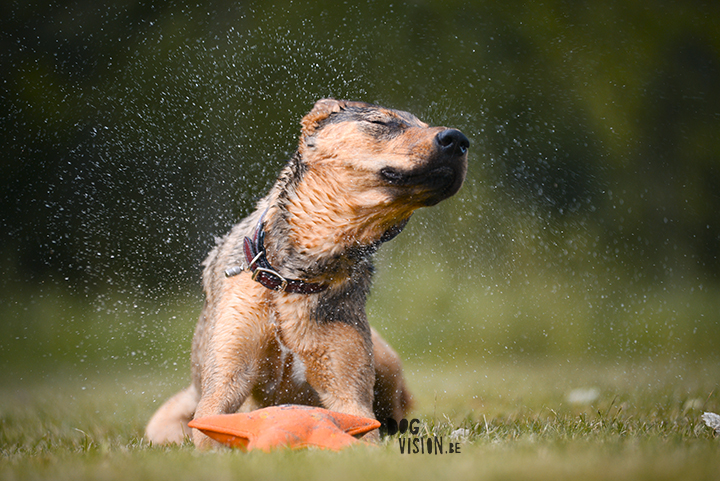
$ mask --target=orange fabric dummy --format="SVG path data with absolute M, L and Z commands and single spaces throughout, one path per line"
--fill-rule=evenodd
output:
M 264 408 L 247 413 L 209 416 L 193 420 L 189 423 L 190 427 L 198 429 L 211 438 L 228 446 L 245 450 L 259 449 L 266 451 L 282 447 L 297 448 L 315 447 L 334 450 L 339 450 L 357 442 L 353 436 L 360 435 L 381 427 L 377 420 L 335 412 L 320 408 L 298 405 L 282 405 Z

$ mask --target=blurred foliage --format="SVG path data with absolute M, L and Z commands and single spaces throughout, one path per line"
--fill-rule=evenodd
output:
M 603 349 L 646 351 L 672 345 L 675 352 L 709 354 L 720 337 L 717 298 L 720 255 L 720 4 L 713 2 L 638 1 L 458 2 L 453 1 L 381 2 L 216 1 L 199 3 L 118 1 L 23 2 L 12 0 L 0 6 L 0 143 L 5 154 L 0 170 L 0 262 L 5 272 L 2 297 L 7 322 L 23 325 L 23 296 L 66 289 L 97 304 L 108 295 L 159 301 L 188 294 L 197 299 L 199 264 L 217 237 L 252 209 L 294 149 L 301 116 L 322 96 L 359 99 L 411 111 L 428 122 L 460 128 L 472 140 L 468 182 L 457 197 L 416 215 L 408 230 L 382 252 L 374 310 L 411 320 L 380 322 L 381 327 L 424 343 L 456 329 L 446 342 L 485 355 L 506 349 L 536 353 L 585 353 Z M 426 308 L 396 301 L 408 292 L 426 293 Z M 167 315 L 158 313 L 135 322 L 163 324 Z M 438 326 L 437 315 L 449 321 Z

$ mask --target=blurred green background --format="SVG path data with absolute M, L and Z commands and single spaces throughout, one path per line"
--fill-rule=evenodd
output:
M 372 321 L 411 365 L 472 367 L 497 362 L 591 362 L 718 361 L 720 321 L 720 2 L 628 1 L 464 2 L 454 1 L 382 2 L 219 1 L 193 3 L 79 0 L 72 2 L 4 2 L 0 8 L 0 225 L 1 378 L 14 381 L 133 371 L 186 380 L 191 333 L 202 302 L 199 264 L 219 236 L 251 210 L 294 150 L 301 116 L 321 97 L 359 99 L 413 112 L 428 123 L 460 128 L 471 140 L 468 180 L 458 196 L 418 213 L 403 234 L 381 249 L 369 310 Z

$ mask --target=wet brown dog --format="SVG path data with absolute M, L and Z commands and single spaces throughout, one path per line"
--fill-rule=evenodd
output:
M 267 196 L 258 203 L 257 209 L 220 241 L 204 263 L 203 282 L 206 298 L 192 344 L 192 384 L 162 405 L 149 422 L 145 436 L 154 444 L 181 442 L 190 432 L 187 423 L 194 417 L 236 412 L 285 403 L 319 405 L 328 409 L 361 416 L 401 420 L 411 400 L 405 386 L 399 357 L 369 325 L 364 309 L 373 271 L 372 256 L 380 244 L 399 234 L 416 208 L 433 205 L 455 194 L 466 178 L 468 139 L 458 130 L 429 126 L 408 113 L 359 102 L 326 99 L 319 101 L 303 119 L 298 149 Z M 196 447 L 209 448 L 215 443 L 197 430 L 192 433 Z

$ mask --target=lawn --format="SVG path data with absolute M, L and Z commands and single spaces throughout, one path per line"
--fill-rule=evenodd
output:
M 45 371 L 4 383 L 0 391 L 0 480 L 29 479 L 153 479 L 366 479 L 380 476 L 384 479 L 636 479 L 718 479 L 720 475 L 720 442 L 699 418 L 704 411 L 720 411 L 718 391 L 719 363 L 658 360 L 651 362 L 595 363 L 552 360 L 540 362 L 509 361 L 495 364 L 479 361 L 446 364 L 410 364 L 405 367 L 418 404 L 411 417 L 420 419 L 420 436 L 438 436 L 447 450 L 450 443 L 460 447 L 459 454 L 400 454 L 399 435 L 385 439 L 380 446 L 360 446 L 338 453 L 314 450 L 261 453 L 223 452 L 197 453 L 191 445 L 169 448 L 149 447 L 142 440 L 143 425 L 157 403 L 185 382 L 182 370 L 130 366 L 104 373 L 94 369 Z
M 0 480 L 31 479 L 133 479 L 370 479 L 477 479 L 720 479 L 720 440 L 700 419 L 704 411 L 720 413 L 720 364 L 715 349 L 718 328 L 715 321 L 720 289 L 683 296 L 658 296 L 657 307 L 646 301 L 632 319 L 610 309 L 582 314 L 579 306 L 559 305 L 557 299 L 584 299 L 582 285 L 554 295 L 516 285 L 507 301 L 493 301 L 493 296 L 466 299 L 467 291 L 447 289 L 435 273 L 432 295 L 421 290 L 429 281 L 421 276 L 408 290 L 418 302 L 396 302 L 402 296 L 386 286 L 406 284 L 380 275 L 368 310 L 373 322 L 403 357 L 409 385 L 415 397 L 415 407 L 409 418 L 420 420 L 420 437 L 438 437 L 446 452 L 451 444 L 461 452 L 441 454 L 401 453 L 399 435 L 385 439 L 379 446 L 360 446 L 338 453 L 315 450 L 262 453 L 223 452 L 197 453 L 191 445 L 170 448 L 150 447 L 142 439 L 144 425 L 157 405 L 188 382 L 189 344 L 201 299 L 197 294 L 153 299 L 115 292 L 88 300 L 50 288 L 40 293 L 7 290 L 0 311 L 6 330 L 0 341 Z M 521 320 L 512 310 L 523 303 Z M 442 300 L 451 295 L 461 296 L 449 303 Z

